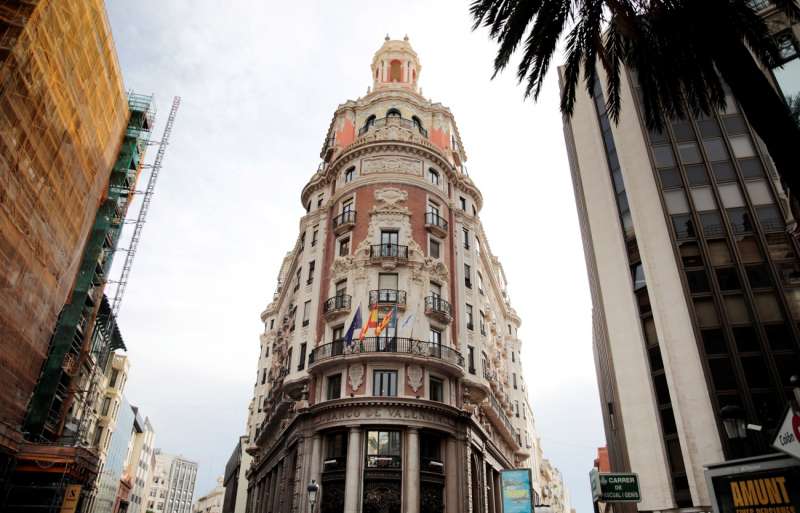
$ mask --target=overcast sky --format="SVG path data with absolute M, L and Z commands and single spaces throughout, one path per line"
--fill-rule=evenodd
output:
M 472 33 L 467 0 L 384 2 L 255 2 L 108 0 L 108 10 L 127 89 L 156 94 L 159 120 L 154 137 L 158 139 L 174 94 L 183 100 L 122 307 L 120 322 L 132 366 L 126 395 L 155 425 L 157 446 L 200 463 L 195 498 L 212 489 L 245 425 L 259 355 L 260 314 L 271 299 L 282 258 L 296 240 L 302 209 L 299 192 L 319 164 L 319 152 L 334 111 L 341 102 L 363 96 L 371 82 L 369 66 L 386 33 L 397 39 L 407 34 L 422 63 L 420 82 L 424 95 L 451 108 L 467 151 L 469 172 L 486 200 L 481 216 L 491 248 L 504 265 L 513 305 L 522 318 L 523 364 L 539 433 L 546 456 L 564 473 L 575 507 L 582 513 L 591 511 L 588 475 L 598 446 L 604 444 L 591 346 L 591 305 L 560 116 L 555 70 L 551 70 L 540 103 L 525 102 L 512 70 L 490 81 L 495 47 L 483 29 Z

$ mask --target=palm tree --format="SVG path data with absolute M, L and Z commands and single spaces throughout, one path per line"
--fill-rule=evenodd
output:
M 567 116 L 572 115 L 582 70 L 586 89 L 591 96 L 597 80 L 597 63 L 602 66 L 607 76 L 607 111 L 616 123 L 620 112 L 620 77 L 623 66 L 636 71 L 642 92 L 645 118 L 648 129 L 661 130 L 666 119 L 702 114 L 709 115 L 725 106 L 725 83 L 729 87 L 756 132 L 764 142 L 785 185 L 794 191 L 800 191 L 800 176 L 795 170 L 800 164 L 800 130 L 784 99 L 772 85 L 764 71 L 779 62 L 779 50 L 764 21 L 747 0 L 473 0 L 470 9 L 474 22 L 473 30 L 481 26 L 489 27 L 490 37 L 500 43 L 494 63 L 495 76 L 507 66 L 512 55 L 523 42 L 522 57 L 517 69 L 517 80 L 526 83 L 525 96 L 537 99 L 558 43 L 566 35 L 566 62 L 564 70 L 561 110 Z M 792 21 L 800 18 L 800 9 L 795 0 L 769 0 Z

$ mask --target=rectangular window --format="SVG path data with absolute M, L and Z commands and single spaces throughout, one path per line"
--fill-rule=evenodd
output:
M 301 280 L 301 275 L 302 269 L 298 268 L 296 272 L 296 284 L 294 289 L 295 291 L 299 289 Z
M 400 431 L 367 431 L 367 451 L 366 466 L 369 468 L 401 468 L 401 454 Z
M 474 347 L 470 346 L 468 346 L 468 369 L 469 373 L 474 374 L 476 373 L 475 362 L 475 354 Z
M 317 207 L 321 207 L 324 199 L 324 195 L 322 194 L 321 193 L 318 197 L 317 202 Z
M 373 395 L 378 396 L 387 396 L 392 397 L 397 396 L 397 371 L 393 370 L 375 370 L 373 376 Z
M 301 343 L 300 350 L 300 356 L 298 364 L 298 370 L 303 370 L 305 367 L 306 356 L 307 350 L 307 343 L 303 342 L 305 343 Z
M 348 198 L 342 202 L 342 213 L 345 213 L 353 211 L 353 198 Z
M 102 404 L 101 413 L 103 416 L 107 415 L 109 410 L 110 404 L 110 397 L 105 397 Z
M 309 284 L 313 283 L 313 278 L 315 267 L 315 261 L 310 261 L 309 264 L 308 273 L 307 284 Z
M 463 228 L 463 238 L 464 248 L 466 249 L 470 249 L 470 244 L 469 231 L 467 228 Z
M 430 400 L 440 402 L 444 402 L 443 391 L 443 382 L 441 379 L 431 376 L 429 382 L 429 396 Z
M 520 413 L 519 402 L 515 400 L 514 402 L 515 406 L 515 415 L 516 417 L 520 417 Z
M 473 313 L 473 309 L 472 305 L 468 304 L 466 304 L 465 313 L 467 323 L 466 326 L 468 330 L 473 330 L 474 328 Z
M 428 171 L 428 173 L 429 181 L 434 185 L 438 186 L 440 183 L 440 176 L 438 172 L 431 168 Z
M 431 345 L 440 349 L 442 338 L 442 334 L 441 330 L 431 327 L 429 335 L 429 341 Z M 431 350 L 433 351 L 434 349 L 432 346 Z
M 430 293 L 432 297 L 439 299 L 441 298 L 442 289 L 440 284 L 434 282 L 430 282 Z
M 379 278 L 378 282 L 380 290 L 397 290 L 398 286 L 398 273 L 379 273 Z
M 343 338 L 344 332 L 344 325 L 339 325 L 341 326 L 337 326 L 332 329 L 332 337 L 333 341 L 339 341 Z
M 440 242 L 436 239 L 430 236 L 429 243 L 429 255 L 431 258 L 440 259 Z
M 471 289 L 472 288 L 471 275 L 471 268 L 469 264 L 464 264 L 465 285 L 466 287 Z
M 313 228 L 311 244 L 312 247 L 316 246 L 316 245 L 318 241 L 318 225 L 315 225 Z
M 346 295 L 347 280 L 345 279 L 340 281 L 336 283 L 335 288 L 335 294 L 338 298 L 339 297 Z
M 301 252 L 304 250 L 306 234 L 307 233 L 303 232 L 300 237 L 299 246 L 299 251 Z
M 427 207 L 427 213 L 432 214 L 433 221 L 436 222 L 438 217 L 440 214 L 440 209 L 438 204 L 432 201 L 429 201 Z
M 326 390 L 326 396 L 327 400 L 332 400 L 341 398 L 341 382 L 342 374 L 335 374 L 327 377 Z
M 518 388 L 517 381 L 517 377 L 516 373 L 514 373 L 512 374 L 513 378 L 513 388 L 516 389 Z
M 339 240 L 339 250 L 338 255 L 343 257 L 344 256 L 348 256 L 350 253 L 350 237 L 345 237 Z
M 304 303 L 303 314 L 302 325 L 304 326 L 308 326 L 311 307 L 311 301 L 309 300 Z
M 479 326 L 481 335 L 486 335 L 485 315 L 483 311 L 479 311 L 479 319 L 480 323 Z
M 117 369 L 113 369 L 112 372 L 109 385 L 112 389 L 113 388 L 117 385 L 116 384 L 118 378 L 119 372 Z
M 345 183 L 349 183 L 353 181 L 355 169 L 354 168 L 350 168 L 345 171 L 344 175 L 344 179 Z
M 477 270 L 478 286 L 478 290 L 481 295 L 484 295 L 483 280 L 482 275 L 479 270 L 478 272 Z
M 467 209 L 467 203 L 465 198 L 463 197 L 459 197 L 460 205 L 461 210 L 466 211 Z

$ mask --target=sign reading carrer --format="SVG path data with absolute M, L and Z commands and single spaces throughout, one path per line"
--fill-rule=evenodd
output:
M 592 483 L 593 497 L 595 501 L 606 502 L 640 502 L 641 498 L 638 480 L 638 476 L 633 473 L 599 473 L 594 468 L 590 475 L 590 479 Z

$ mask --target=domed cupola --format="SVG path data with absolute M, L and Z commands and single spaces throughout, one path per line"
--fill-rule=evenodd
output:
M 409 43 L 407 35 L 403 40 L 391 40 L 387 35 L 384 43 L 374 56 L 371 67 L 373 79 L 373 90 L 389 88 L 402 87 L 418 93 L 417 85 L 421 68 L 417 55 Z

